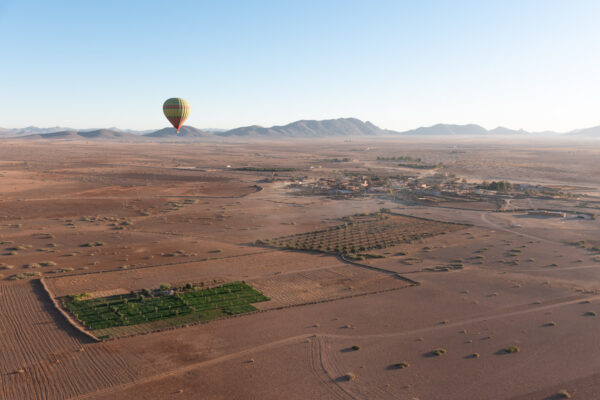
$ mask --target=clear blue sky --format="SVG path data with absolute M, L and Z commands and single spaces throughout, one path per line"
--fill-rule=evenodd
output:
M 62 0 L 0 0 L 0 127 L 40 126 L 158 128 L 169 125 L 162 115 L 162 102 L 169 97 L 184 97 L 191 103 L 190 126 L 231 128 L 252 123 L 267 126 L 302 119 L 321 119 L 353 116 L 384 127 L 398 130 L 439 123 L 477 123 L 489 128 L 500 125 L 531 130 L 567 130 L 600 124 L 600 1 L 518 0 L 429 1 L 275 0 L 204 1 Z

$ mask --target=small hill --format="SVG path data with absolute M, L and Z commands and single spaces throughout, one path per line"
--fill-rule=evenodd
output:
M 40 139 L 85 140 L 95 139 L 102 140 L 134 140 L 139 139 L 138 135 L 104 129 L 88 131 L 80 131 L 70 130 L 48 133 L 23 136 L 24 139 Z
M 428 127 L 422 127 L 412 130 L 401 132 L 394 132 L 403 135 L 418 135 L 422 136 L 431 135 L 487 135 L 488 131 L 484 128 L 475 124 L 460 125 L 448 124 L 439 124 Z
M 516 130 L 511 129 L 500 126 L 496 128 L 488 131 L 489 134 L 496 135 L 526 135 L 530 133 L 522 129 Z
M 489 135 L 502 136 L 504 135 L 509 136 L 522 136 L 534 134 L 538 136 L 542 136 L 559 135 L 555 132 L 549 131 L 533 133 L 522 129 L 516 130 L 499 126 L 499 127 L 489 130 L 475 124 L 458 125 L 452 124 L 438 124 L 428 127 L 422 127 L 407 131 L 401 132 L 387 131 L 393 134 L 407 135 L 436 136 L 456 135 L 473 136 L 491 136 Z M 600 129 L 599 127 L 590 129 Z
M 107 129 L 98 129 L 100 130 L 89 131 L 81 132 L 83 131 L 78 132 L 78 135 L 85 138 L 111 139 L 125 139 L 138 138 L 138 135 L 133 134 L 124 132 L 111 130 Z
M 33 126 L 29 126 L 24 128 L 0 128 L 0 136 L 5 137 L 20 137 L 34 135 L 49 133 L 61 132 L 68 131 L 75 131 L 71 128 L 59 127 L 41 128 Z
M 366 136 L 383 135 L 387 132 L 368 122 L 364 122 L 354 118 L 339 118 L 341 119 L 320 120 L 301 120 L 282 126 L 275 126 L 267 128 L 255 125 L 233 129 L 228 131 L 215 133 L 215 135 L 226 137 L 244 137 L 248 136 L 274 138 L 286 138 L 290 137 L 297 138 L 345 137 L 346 136 Z
M 587 137 L 600 138 L 600 126 L 595 126 L 595 127 L 580 129 L 572 131 L 567 133 L 567 135 L 574 136 Z
M 30 134 L 22 137 L 25 139 L 74 139 L 78 138 L 78 132 L 73 130 L 67 130 L 61 131 L 48 133 L 36 134 Z
M 178 135 L 175 128 L 164 128 L 144 135 L 142 136 L 153 138 L 171 138 L 184 137 L 188 138 L 195 137 L 210 137 L 214 136 L 210 133 L 207 133 L 199 129 L 189 126 L 183 126 L 180 128 L 180 132 Z

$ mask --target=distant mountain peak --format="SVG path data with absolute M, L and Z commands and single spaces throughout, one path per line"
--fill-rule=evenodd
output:
M 574 130 L 568 133 L 569 135 L 574 136 L 587 137 L 591 137 L 600 138 L 600 126 L 593 126 L 595 127 L 580 129 Z
M 429 127 L 424 127 L 402 132 L 390 132 L 392 133 L 406 135 L 438 136 L 451 135 L 479 136 L 502 135 L 526 135 L 531 133 L 521 129 L 515 130 L 499 126 L 491 130 L 488 130 L 477 124 L 466 124 L 462 125 L 456 124 L 437 124 Z
M 225 137 L 240 136 L 246 137 L 247 136 L 275 138 L 284 138 L 288 137 L 299 138 L 311 138 L 349 136 L 368 136 L 383 135 L 387 132 L 369 122 L 364 122 L 355 118 L 337 118 L 339 119 L 317 120 L 299 120 L 286 125 L 278 126 L 274 126 L 267 128 L 256 125 L 249 126 L 233 129 L 228 131 L 215 133 L 216 135 Z
M 487 130 L 479 125 L 473 124 L 458 125 L 454 124 L 445 124 L 441 123 L 428 127 L 424 127 L 402 132 L 395 132 L 404 135 L 476 135 L 484 135 L 489 134 Z
M 184 125 L 180 129 L 179 135 L 175 128 L 169 127 L 165 128 L 143 135 L 144 137 L 157 138 L 174 138 L 207 137 L 212 137 L 213 135 L 191 126 Z

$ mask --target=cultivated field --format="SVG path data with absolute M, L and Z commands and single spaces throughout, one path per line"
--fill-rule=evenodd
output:
M 189 283 L 183 287 L 171 289 L 170 284 L 162 284 L 158 290 L 144 290 L 127 294 L 116 294 L 111 296 L 90 298 L 92 294 L 82 293 L 61 299 L 64 308 L 100 339 L 105 339 L 140 333 L 145 333 L 173 327 L 182 326 L 195 322 L 208 321 L 222 317 L 250 312 L 258 310 L 251 304 L 270 300 L 243 282 L 231 282 L 211 288 L 206 288 Z
M 345 218 L 348 222 L 323 230 L 259 241 L 258 244 L 263 244 L 292 249 L 327 252 L 346 254 L 350 253 L 359 255 L 363 252 L 374 249 L 382 249 L 404 243 L 410 243 L 425 238 L 462 229 L 461 225 L 415 218 L 406 216 L 392 215 L 388 212 L 380 212 L 373 215 L 358 215 Z

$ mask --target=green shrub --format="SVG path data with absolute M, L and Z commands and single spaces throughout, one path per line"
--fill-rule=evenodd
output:
M 97 241 L 93 242 L 89 242 L 81 245 L 81 247 L 97 247 L 104 246 L 104 243 L 102 242 Z
M 520 348 L 519 347 L 515 345 L 511 345 L 503 349 L 504 352 L 508 354 L 516 353 L 520 352 Z
M 57 265 L 56 262 L 52 261 L 43 261 L 45 262 L 40 262 L 39 265 L 43 267 L 55 266 Z
M 443 348 L 439 348 L 431 351 L 430 354 L 434 356 L 439 356 L 443 355 L 447 353 L 447 350 Z
M 83 292 L 85 293 L 72 294 L 67 297 L 69 297 L 73 300 L 75 301 L 79 301 L 87 299 L 91 297 L 91 293 L 87 293 Z

